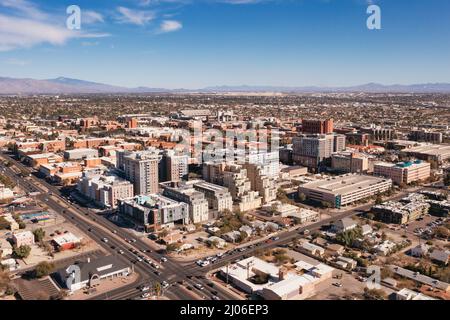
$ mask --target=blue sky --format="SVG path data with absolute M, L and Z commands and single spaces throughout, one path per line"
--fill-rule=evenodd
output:
M 142 86 L 173 88 L 199 88 L 207 86 L 220 85 L 346 86 L 372 82 L 388 84 L 399 83 L 450 82 L 450 0 L 194 0 L 70 0 L 0 0 L 0 76 L 46 79 L 63 76 L 131 87 Z M 370 2 L 379 5 L 382 13 L 382 30 L 368 30 L 366 10 Z M 66 8 L 74 3 L 81 8 L 82 25 L 79 31 L 68 30 L 65 26 L 67 15 Z

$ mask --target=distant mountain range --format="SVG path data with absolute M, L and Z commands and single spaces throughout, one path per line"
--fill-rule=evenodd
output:
M 83 94 L 148 93 L 181 93 L 198 92 L 202 93 L 249 92 L 306 93 L 358 92 L 375 93 L 450 93 L 450 83 L 436 83 L 405 85 L 385 85 L 374 83 L 370 83 L 358 86 L 346 87 L 288 87 L 266 86 L 224 86 L 208 87 L 196 90 L 178 89 L 153 88 L 145 87 L 129 88 L 81 80 L 62 77 L 47 80 L 23 79 L 0 77 L 0 94 L 5 95 L 27 95 L 50 94 Z

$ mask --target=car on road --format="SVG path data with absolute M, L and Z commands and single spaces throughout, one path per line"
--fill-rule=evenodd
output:
M 138 257 L 137 260 L 138 262 L 142 262 L 143 261 L 142 258 Z
M 112 230 L 113 235 L 114 234 L 117 234 L 117 231 L 116 230 Z
M 220 300 L 220 298 L 218 296 L 214 295 L 210 298 L 212 298 L 212 300 Z
M 162 274 L 160 271 L 156 270 L 154 273 L 159 276 Z
M 169 284 L 165 281 L 164 280 L 161 284 L 163 289 L 165 289 L 169 287 Z
M 102 240 L 104 243 L 108 243 L 109 240 L 107 238 L 103 238 Z
M 131 242 L 134 243 L 138 240 L 135 239 L 130 239 Z
M 148 286 L 143 286 L 139 289 L 143 292 L 145 292 L 150 290 L 150 287 Z
M 278 241 L 280 238 L 277 236 L 273 237 L 270 239 L 273 241 Z
M 142 293 L 141 298 L 145 299 L 150 297 L 150 293 L 147 292 L 143 294 Z
M 202 290 L 204 289 L 203 285 L 199 283 L 196 283 L 195 286 L 197 289 Z
M 124 251 L 123 250 L 119 250 L 118 253 L 122 255 L 124 254 Z
M 342 288 L 342 284 L 337 282 L 335 283 L 333 283 L 333 285 L 340 288 L 341 286 Z
M 160 261 L 163 262 L 167 262 L 167 258 L 163 257 L 161 257 Z
M 201 263 L 201 267 L 205 267 L 209 265 L 211 263 L 208 261 L 204 261 Z

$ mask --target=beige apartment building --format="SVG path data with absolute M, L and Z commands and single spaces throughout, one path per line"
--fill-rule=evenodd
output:
M 208 202 L 210 208 L 219 212 L 222 212 L 226 210 L 233 211 L 233 200 L 231 195 L 227 188 L 214 184 L 202 181 L 193 184 L 194 189 L 204 194 Z
M 369 158 L 361 153 L 347 152 L 349 153 L 339 153 L 333 154 L 331 158 L 332 162 L 332 169 L 342 172 L 349 173 L 361 173 L 369 171 Z
M 393 182 L 399 185 L 402 184 L 409 184 L 413 182 L 419 181 L 423 181 L 429 178 L 431 174 L 431 167 L 430 163 L 425 162 L 421 161 L 417 161 L 413 162 L 404 162 L 395 164 L 383 162 L 378 162 L 374 164 L 374 175 L 386 177 L 392 179 Z
M 94 175 L 84 174 L 82 178 L 78 183 L 77 188 L 78 191 L 88 198 L 91 199 L 101 206 L 115 208 L 119 205 L 119 200 L 133 197 L 134 193 L 133 185 L 128 181 L 112 175 L 108 176 L 104 175 Z
M 261 196 L 262 196 L 262 200 L 264 204 L 272 201 L 276 199 L 277 195 L 277 189 L 275 179 L 264 174 L 261 166 L 259 165 L 248 163 L 243 164 L 243 166 L 247 171 L 247 175 L 251 183 L 251 189 L 254 191 L 258 191 Z
M 241 165 L 222 162 L 223 163 L 205 163 L 203 169 L 203 177 L 206 181 L 222 185 L 227 187 L 233 199 L 239 206 L 239 210 L 243 212 L 256 209 L 262 205 L 262 198 L 258 191 L 252 190 L 252 185 L 250 180 L 247 175 L 247 170 Z

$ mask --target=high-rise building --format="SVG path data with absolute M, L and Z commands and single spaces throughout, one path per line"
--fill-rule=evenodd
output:
M 189 159 L 187 155 L 176 155 L 174 150 L 166 150 L 163 154 L 162 158 L 160 162 L 160 167 L 159 180 L 160 182 L 173 181 L 177 181 L 186 180 L 188 175 L 188 163 Z
M 329 159 L 334 150 L 335 135 L 301 135 L 298 137 L 293 137 L 293 160 L 295 164 L 299 164 L 315 170 L 316 169 L 323 164 L 324 160 Z
M 312 134 L 329 134 L 333 133 L 334 127 L 333 119 L 322 120 L 318 120 L 304 119 L 302 122 L 302 131 L 303 133 Z
M 158 185 L 159 179 L 159 166 L 160 158 L 158 150 L 146 150 L 148 151 L 136 152 L 118 152 L 117 159 L 117 167 L 124 172 L 126 179 L 133 183 L 135 195 L 145 195 L 158 193 L 159 189 Z

